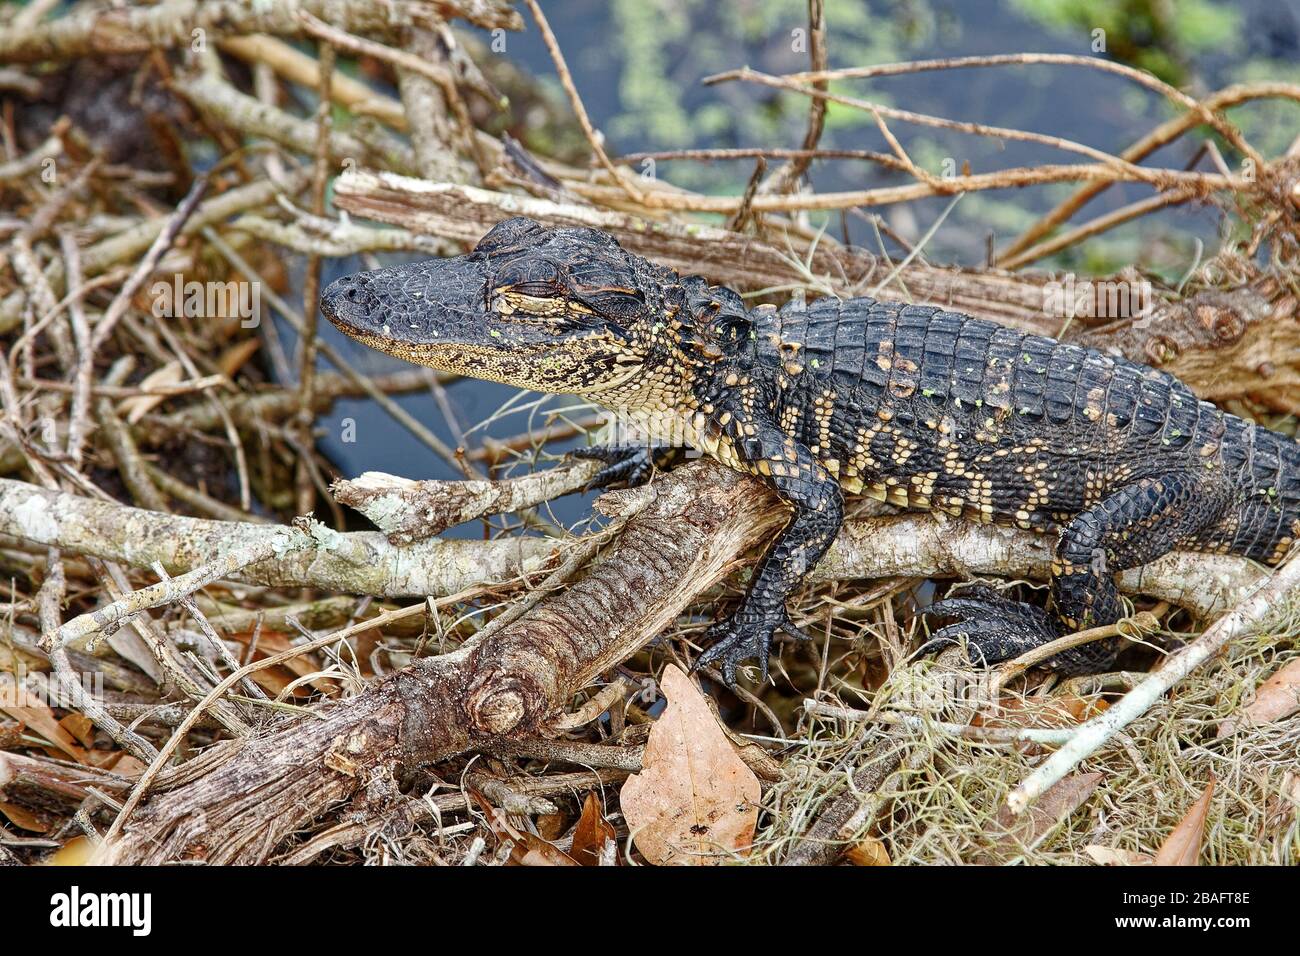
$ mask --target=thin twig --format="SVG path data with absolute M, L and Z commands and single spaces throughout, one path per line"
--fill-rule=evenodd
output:
M 134 294 L 152 274 L 160 259 L 171 246 L 202 199 L 208 185 L 207 177 L 198 177 L 187 194 L 160 230 L 132 275 L 124 283 L 108 308 L 95 325 L 84 353 L 79 356 L 67 447 L 74 461 L 80 460 L 80 449 L 85 434 L 71 429 L 83 428 L 88 416 L 95 356 L 130 306 Z
M 560 81 L 568 96 L 576 117 L 596 158 L 626 195 L 635 202 L 640 203 L 645 200 L 641 191 L 628 182 L 612 162 L 605 151 L 599 135 L 594 128 L 574 84 L 562 51 L 537 0 L 525 0 L 537 25 L 555 66 Z

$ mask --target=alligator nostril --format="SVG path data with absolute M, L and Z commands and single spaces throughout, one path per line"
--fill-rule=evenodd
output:
M 361 298 L 360 291 L 354 287 L 346 289 L 345 298 L 349 301 L 355 303 L 359 302 Z

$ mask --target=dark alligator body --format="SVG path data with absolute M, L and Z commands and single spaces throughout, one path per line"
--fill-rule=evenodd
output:
M 765 673 L 771 640 L 779 629 L 801 637 L 788 618 L 785 599 L 830 545 L 843 519 L 843 493 L 862 493 L 901 505 L 1058 535 L 1048 609 L 1012 601 L 984 588 L 934 604 L 929 611 L 952 620 L 933 635 L 939 643 L 965 638 L 972 659 L 995 663 L 1078 629 L 1112 623 L 1124 613 L 1112 576 L 1180 547 L 1279 562 L 1300 532 L 1300 444 L 1203 402 L 1169 374 L 1109 355 L 937 308 L 858 298 L 748 309 L 733 291 L 664 269 L 623 250 L 613 238 L 590 229 L 550 229 L 516 218 L 495 226 L 471 255 L 356 274 L 333 283 L 322 297 L 323 312 L 342 330 L 373 347 L 433 367 L 543 391 L 577 393 L 624 414 L 656 435 L 684 438 L 730 467 L 758 476 L 792 507 L 792 519 L 764 556 L 740 609 L 712 629 L 715 642 L 700 660 L 719 660 L 730 682 L 739 663 L 757 657 Z M 1057 654 L 1048 665 L 1067 673 L 1097 672 L 1113 664 L 1121 643 L 1115 637 Z M 610 454 L 606 480 L 642 473 L 648 457 L 644 448 Z

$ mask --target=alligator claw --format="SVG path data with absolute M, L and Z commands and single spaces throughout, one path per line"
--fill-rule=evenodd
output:
M 646 483 L 665 453 L 670 450 L 669 446 L 638 444 L 610 444 L 575 449 L 569 453 L 575 458 L 601 461 L 606 463 L 587 484 L 583 490 L 590 491 L 623 483 L 629 487 Z
M 976 665 L 990 665 L 1013 658 L 1061 636 L 1054 621 L 1046 612 L 1034 605 L 1008 600 L 985 586 L 977 586 L 931 605 L 924 610 L 925 615 L 956 619 L 934 632 L 931 638 L 915 653 L 918 657 L 933 653 L 944 647 L 959 644 L 965 639 L 969 659 Z
M 772 642 L 776 633 L 780 631 L 799 641 L 810 641 L 811 637 L 791 621 L 784 607 L 777 614 L 755 615 L 742 610 L 710 627 L 703 639 L 713 643 L 697 660 L 693 669 L 697 669 L 707 663 L 720 662 L 724 682 L 730 687 L 735 687 L 737 669 L 748 661 L 756 660 L 761 668 L 760 683 L 766 683 Z

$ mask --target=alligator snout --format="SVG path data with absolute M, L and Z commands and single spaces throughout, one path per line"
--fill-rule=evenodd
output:
M 320 307 L 325 316 L 336 325 L 369 330 L 372 325 L 374 298 L 368 286 L 370 278 L 366 273 L 356 273 L 339 278 L 329 285 L 320 296 Z

